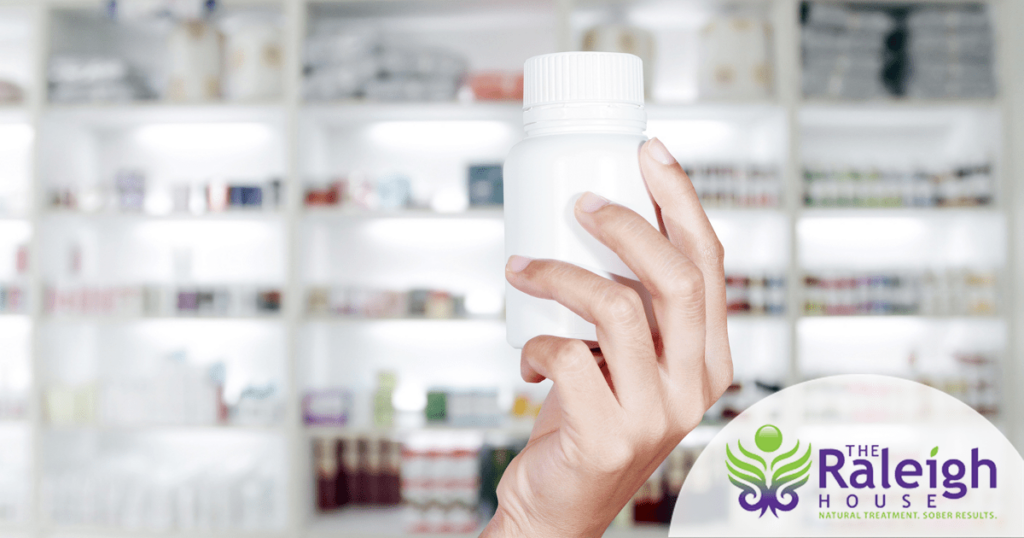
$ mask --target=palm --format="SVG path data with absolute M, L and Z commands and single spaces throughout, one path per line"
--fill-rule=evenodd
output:
M 557 388 L 552 388 L 545 400 L 533 428 L 528 444 L 509 465 L 502 478 L 500 488 L 516 497 L 513 502 L 519 505 L 523 511 L 534 512 L 543 507 L 545 511 L 565 499 L 574 499 L 576 495 L 566 495 L 566 487 L 574 488 L 578 473 L 569 462 L 574 458 L 570 453 L 576 445 L 571 417 L 566 416 L 557 394 Z M 560 492 L 557 498 L 547 498 L 547 492 Z M 518 492 L 533 492 L 527 499 L 520 496 Z M 572 506 L 564 506 L 568 511 Z

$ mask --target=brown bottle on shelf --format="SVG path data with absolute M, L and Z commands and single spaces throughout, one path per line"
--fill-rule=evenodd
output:
M 347 504 L 351 501 L 349 489 L 349 476 L 346 471 L 344 463 L 344 452 L 345 444 L 343 438 L 333 439 L 333 446 L 338 464 L 338 474 L 336 482 L 336 506 L 341 507 Z
M 355 493 L 354 500 L 355 504 L 364 505 L 368 504 L 372 501 L 371 492 L 371 476 L 369 470 L 370 466 L 369 461 L 369 443 L 367 439 L 358 437 L 355 441 Z
M 381 488 L 383 498 L 382 503 L 388 505 L 397 505 L 401 503 L 401 444 L 393 440 L 381 440 L 382 464 L 382 470 L 381 474 L 382 480 Z
M 682 486 L 686 476 L 685 459 L 686 458 L 684 450 L 678 447 L 672 451 L 666 461 L 665 473 L 665 479 L 663 485 L 664 493 L 658 508 L 658 519 L 660 523 L 667 524 L 671 523 L 671 518 Z
M 662 480 L 662 471 L 659 467 L 654 473 L 645 483 L 640 489 L 634 497 L 634 522 L 639 523 L 656 523 L 659 521 L 658 514 L 659 504 L 661 503 L 663 495 Z
M 338 507 L 336 494 L 337 490 L 336 484 L 339 467 L 332 440 L 323 438 L 319 438 L 314 441 L 314 459 L 316 478 L 317 509 L 322 512 L 330 511 Z
M 346 477 L 348 495 L 347 498 L 349 504 L 363 504 L 361 493 L 364 489 L 362 477 L 359 465 L 358 443 L 356 438 L 346 437 L 341 442 L 343 445 L 342 451 L 343 455 L 342 461 L 343 471 Z
M 367 491 L 367 501 L 369 504 L 378 505 L 384 504 L 383 487 L 382 458 L 382 450 L 383 440 L 368 438 L 362 441 L 366 443 L 365 458 L 366 479 Z

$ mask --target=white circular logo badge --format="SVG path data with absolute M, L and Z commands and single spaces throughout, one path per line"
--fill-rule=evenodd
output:
M 721 430 L 697 459 L 681 490 L 670 527 L 671 537 L 697 536 L 1024 536 L 1024 460 L 1002 433 L 986 419 L 960 401 L 936 389 L 907 380 L 875 375 L 844 375 L 808 381 L 780 391 L 751 406 Z

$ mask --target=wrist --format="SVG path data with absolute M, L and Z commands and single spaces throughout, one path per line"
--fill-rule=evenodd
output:
M 494 515 L 483 531 L 480 538 L 526 538 L 526 534 L 517 522 L 499 505 Z

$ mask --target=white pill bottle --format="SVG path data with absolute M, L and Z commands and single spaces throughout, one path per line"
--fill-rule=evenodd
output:
M 639 168 L 639 149 L 645 141 L 646 117 L 644 106 L 643 68 L 641 59 L 631 54 L 595 52 L 565 52 L 532 57 L 524 65 L 524 139 L 512 148 L 504 164 L 505 254 L 565 261 L 636 288 L 649 309 L 649 295 L 636 280 L 634 273 L 610 250 L 584 230 L 574 217 L 574 204 L 583 192 L 590 191 L 636 211 L 657 228 L 657 218 Z M 596 342 L 595 326 L 554 301 L 531 297 L 506 283 L 506 322 L 508 343 L 521 349 L 529 339 L 544 334 Z

